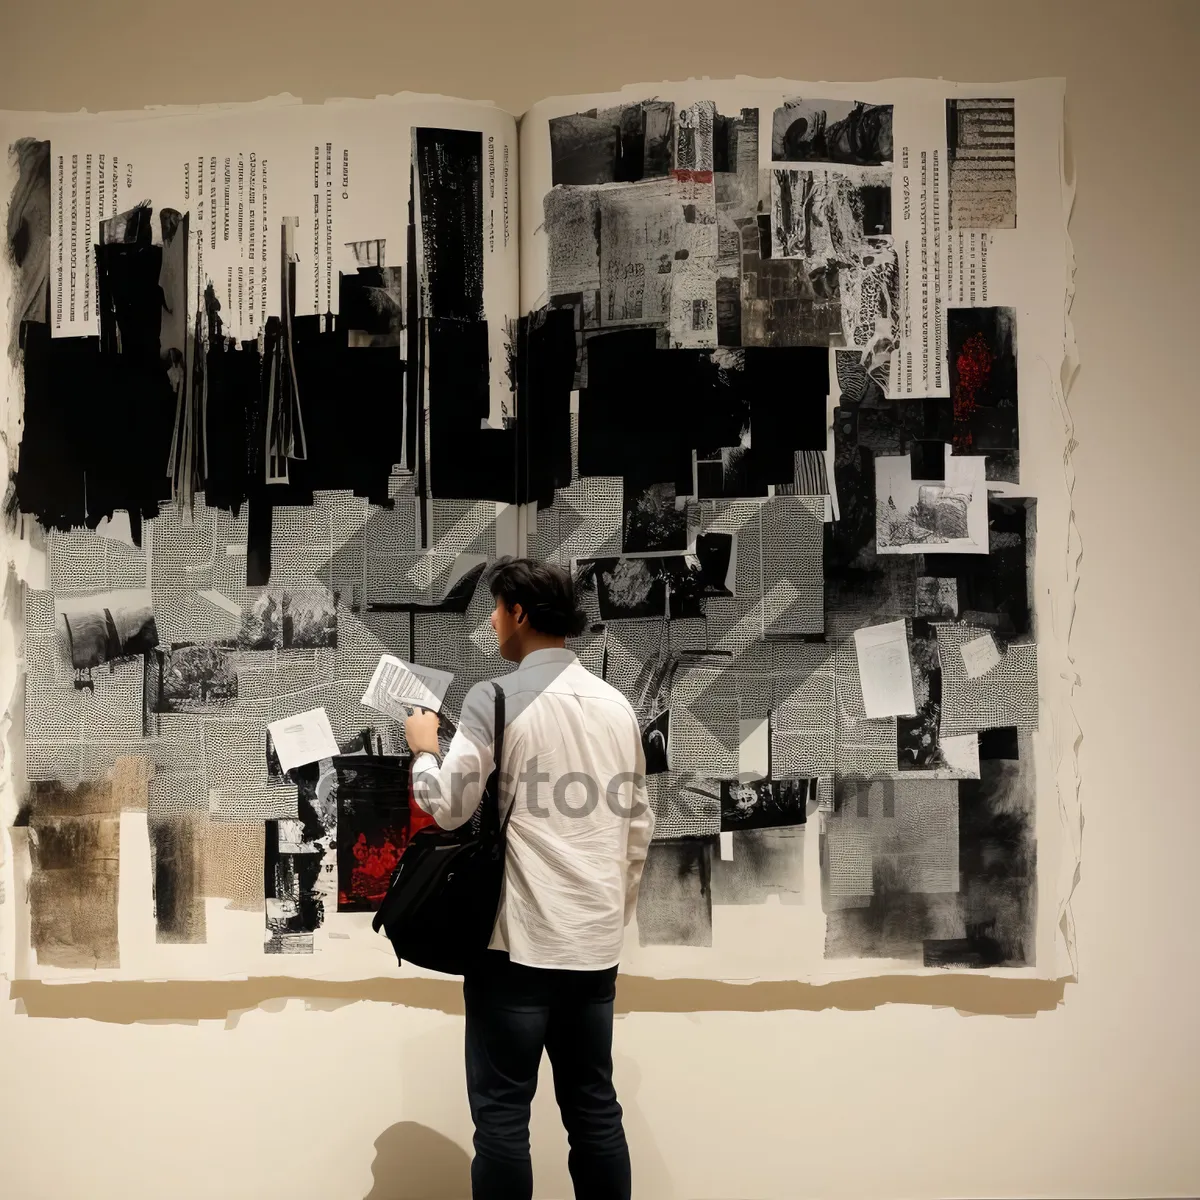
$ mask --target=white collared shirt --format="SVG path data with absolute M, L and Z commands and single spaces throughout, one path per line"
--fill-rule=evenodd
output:
M 631 919 L 654 821 L 647 799 L 644 755 L 635 712 L 620 692 L 585 669 L 569 649 L 548 649 L 531 652 L 510 675 L 472 687 L 464 701 L 460 722 L 443 763 L 430 753 L 417 754 L 412 769 L 415 802 L 443 828 L 452 829 L 467 821 L 475 811 L 494 764 L 494 682 L 504 690 L 506 710 L 500 786 L 501 813 L 514 805 L 508 829 L 505 878 L 490 947 L 508 951 L 512 961 L 537 968 L 602 969 L 619 963 L 625 926 Z

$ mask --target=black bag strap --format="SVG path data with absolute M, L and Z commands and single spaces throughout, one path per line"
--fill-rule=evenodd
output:
M 502 822 L 500 816 L 500 784 L 506 717 L 505 694 L 498 681 L 494 681 L 494 730 L 493 745 L 494 767 L 485 785 L 485 799 L 490 795 L 491 803 L 483 815 L 483 819 L 500 838 L 505 836 L 515 803 L 515 795 Z

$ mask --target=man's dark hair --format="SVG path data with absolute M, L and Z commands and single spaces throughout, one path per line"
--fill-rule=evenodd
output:
M 519 603 L 533 629 L 548 636 L 573 637 L 582 633 L 587 623 L 586 613 L 577 605 L 574 586 L 570 573 L 562 567 L 527 558 L 504 557 L 495 562 L 488 572 L 487 581 L 492 595 L 503 600 L 509 610 Z

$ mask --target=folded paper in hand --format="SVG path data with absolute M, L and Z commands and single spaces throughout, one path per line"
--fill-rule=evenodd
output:
M 403 721 L 411 708 L 418 707 L 438 712 L 453 677 L 452 673 L 405 662 L 391 655 L 382 655 L 367 690 L 362 699 L 363 704 L 399 721 Z

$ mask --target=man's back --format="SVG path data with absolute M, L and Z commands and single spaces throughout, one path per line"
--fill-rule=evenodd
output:
M 423 756 L 414 765 L 414 788 L 418 802 L 446 826 L 468 819 L 494 763 L 494 685 L 504 690 L 506 718 L 500 796 L 502 811 L 511 809 L 504 885 L 491 947 L 508 950 L 512 961 L 529 966 L 592 970 L 614 966 L 620 959 L 624 926 L 630 918 L 653 821 L 646 798 L 644 757 L 635 713 L 623 694 L 585 669 L 569 649 L 542 649 L 529 653 L 513 673 L 472 688 L 464 702 L 458 733 L 439 775 L 435 761 Z
M 625 922 L 631 833 L 635 851 L 644 856 L 650 821 L 642 778 L 645 769 L 636 717 L 624 695 L 586 670 L 569 650 L 542 650 L 529 655 L 515 672 L 497 681 L 504 689 L 508 715 L 501 770 L 509 777 L 501 788 L 502 804 L 515 803 L 510 824 L 504 889 L 492 947 L 508 949 L 513 961 L 529 965 L 599 970 L 619 962 Z

